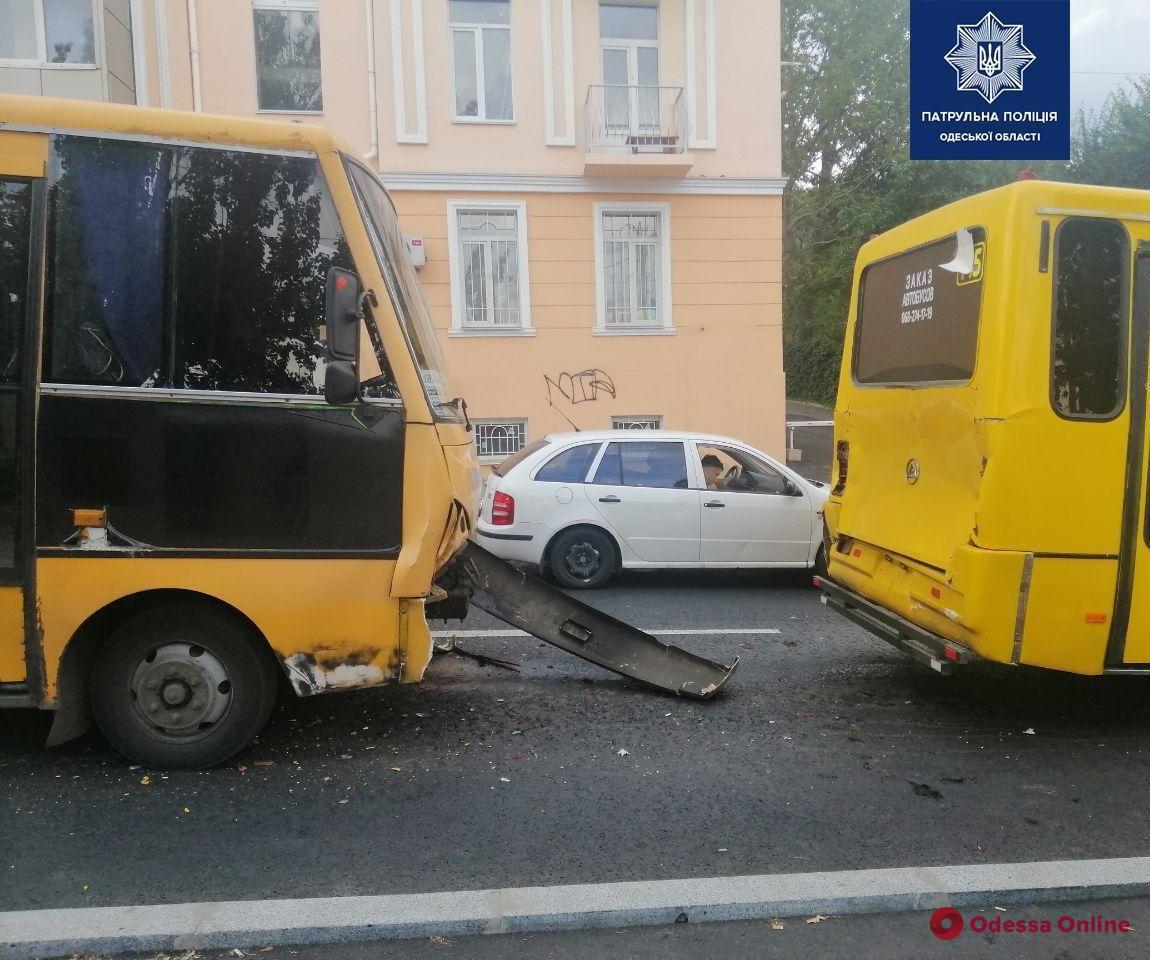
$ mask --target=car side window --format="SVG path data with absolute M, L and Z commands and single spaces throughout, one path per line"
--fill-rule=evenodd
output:
M 759 458 L 740 450 L 700 443 L 697 448 L 707 488 L 716 491 L 789 496 L 795 487 L 779 471 Z
M 601 445 L 597 443 L 585 443 L 568 448 L 551 458 L 535 475 L 535 481 L 571 483 L 583 483 L 594 459 Z
M 601 461 L 593 482 L 599 484 L 672 489 L 685 489 L 689 486 L 682 443 L 671 441 L 610 442 Z

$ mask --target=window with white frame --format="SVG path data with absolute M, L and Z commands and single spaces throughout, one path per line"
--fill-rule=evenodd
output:
M 253 0 L 258 107 L 260 111 L 294 113 L 319 113 L 323 110 L 319 16 L 317 3 L 313 0 Z
M 93 0 L 0 0 L 0 60 L 28 66 L 94 66 L 96 62 L 96 21 Z
M 453 329 L 458 332 L 519 333 L 530 330 L 529 283 L 527 273 L 526 212 L 524 203 L 516 201 L 479 204 L 449 202 L 449 236 L 453 290 Z
M 670 278 L 669 214 L 665 203 L 620 207 L 596 204 L 596 226 L 598 278 L 598 329 L 618 332 L 671 329 Z
M 510 0 L 448 0 L 453 47 L 455 114 L 456 120 L 493 121 L 510 121 L 514 119 L 512 84 L 510 19 Z
M 473 422 L 478 455 L 481 459 L 502 459 L 516 453 L 524 447 L 526 440 L 526 419 L 510 419 L 508 420 L 482 420 Z
M 612 416 L 612 430 L 657 430 L 662 429 L 662 415 L 644 415 L 642 416 Z

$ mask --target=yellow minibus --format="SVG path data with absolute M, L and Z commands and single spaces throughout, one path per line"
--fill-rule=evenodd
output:
M 1048 182 L 1028 178 L 932 211 L 868 242 L 858 256 L 836 405 L 833 491 L 826 506 L 829 576 L 822 579 L 823 602 L 942 673 L 974 657 L 1085 674 L 1150 672 L 1150 528 L 1147 515 L 1146 395 L 1150 321 L 1150 192 Z
M 668 647 L 520 576 L 467 542 L 479 508 L 479 471 L 464 404 L 448 385 L 430 318 L 390 200 L 377 175 L 321 128 L 112 105 L 0 96 L 0 705 L 56 710 L 50 742 L 62 742 L 85 730 L 91 713 L 111 743 L 129 757 L 156 766 L 200 767 L 220 762 L 242 748 L 266 722 L 281 684 L 301 695 L 421 679 L 433 651 L 425 604 L 437 603 L 461 616 L 469 599 L 594 662 L 689 696 L 710 696 L 731 671 Z

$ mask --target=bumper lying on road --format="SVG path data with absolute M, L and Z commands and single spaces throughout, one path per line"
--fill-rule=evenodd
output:
M 876 604 L 857 593 L 821 577 L 815 577 L 814 582 L 821 592 L 821 602 L 828 607 L 941 674 L 949 674 L 955 664 L 962 664 L 977 658 L 977 654 L 968 648 L 931 632 Z

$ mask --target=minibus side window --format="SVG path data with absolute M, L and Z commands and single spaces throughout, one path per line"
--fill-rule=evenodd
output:
M 55 137 L 51 197 L 51 236 L 43 379 L 49 383 L 289 395 L 322 395 L 326 362 L 324 315 L 326 279 L 331 266 L 353 269 L 351 254 L 316 159 L 205 147 L 173 147 L 101 138 Z M 379 379 L 389 382 L 388 396 L 399 397 L 389 369 Z
M 1051 402 L 1057 414 L 1070 419 L 1111 419 L 1123 408 L 1125 397 L 1126 288 L 1128 245 L 1126 231 L 1119 223 L 1103 220 L 1075 219 L 1064 221 L 1057 232 L 1051 382 Z
M 19 495 L 21 426 L 19 417 L 22 345 L 26 320 L 28 296 L 32 186 L 26 182 L 0 179 L 0 570 L 9 571 L 16 565 L 16 545 L 20 522 Z

